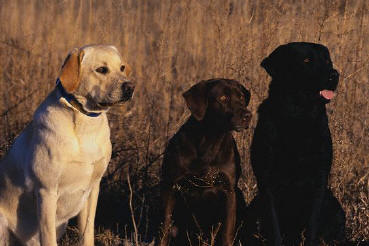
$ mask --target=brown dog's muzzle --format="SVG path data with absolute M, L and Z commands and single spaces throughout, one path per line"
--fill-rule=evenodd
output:
M 248 129 L 251 121 L 252 115 L 250 111 L 246 109 L 244 110 L 243 110 L 235 117 L 239 118 L 237 119 L 232 120 L 232 128 L 237 131 L 240 131 L 244 129 Z
M 252 116 L 251 112 L 248 110 L 246 110 L 246 112 L 242 119 L 242 121 L 244 124 L 246 129 L 248 128 L 251 120 Z
M 252 116 L 251 112 L 248 110 L 246 110 L 246 114 L 245 115 L 242 119 L 245 123 L 247 126 L 248 129 Z

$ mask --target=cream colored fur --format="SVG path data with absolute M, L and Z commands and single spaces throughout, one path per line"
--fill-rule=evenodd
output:
M 72 51 L 79 56 L 76 81 L 62 81 L 62 83 L 77 83 L 75 90 L 71 92 L 86 111 L 102 113 L 94 118 L 82 113 L 68 102 L 57 88 L 53 90 L 37 109 L 31 122 L 16 139 L 10 150 L 0 163 L 0 246 L 9 245 L 8 237 L 14 237 L 24 245 L 30 245 L 55 246 L 63 233 L 69 219 L 78 215 L 78 219 L 82 245 L 94 245 L 94 221 L 100 181 L 111 158 L 111 152 L 110 131 L 106 114 L 107 107 L 99 107 L 98 101 L 107 99 L 113 104 L 119 101 L 119 92 L 115 91 L 127 78 L 127 71 L 121 72 L 121 66 L 126 64 L 114 46 L 88 46 Z M 109 69 L 109 73 L 105 75 L 100 74 L 95 71 L 97 67 L 106 65 Z M 62 70 L 61 77 L 68 72 Z

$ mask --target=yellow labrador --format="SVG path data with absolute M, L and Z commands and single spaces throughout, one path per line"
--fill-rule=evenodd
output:
M 130 69 L 114 46 L 93 45 L 75 49 L 69 54 L 64 63 L 56 87 L 41 104 L 36 111 L 31 122 L 17 138 L 9 152 L 0 163 L 0 246 L 9 245 L 15 240 L 25 245 L 56 246 L 70 218 L 79 215 L 78 219 L 82 245 L 94 245 L 94 221 L 100 181 L 111 157 L 110 131 L 106 114 L 107 109 L 112 105 L 129 100 L 133 94 L 134 86 L 128 79 Z

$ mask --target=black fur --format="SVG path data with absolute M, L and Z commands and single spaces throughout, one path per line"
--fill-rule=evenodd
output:
M 250 204 L 247 215 L 247 240 L 245 245 L 259 245 L 263 239 L 266 245 L 298 245 L 302 241 L 302 236 L 306 238 L 305 245 L 319 245 L 320 239 L 331 245 L 345 240 L 345 214 L 341 206 L 328 187 L 328 179 L 332 162 L 332 142 L 325 105 L 330 101 L 319 94 L 324 90 L 334 91 L 338 83 L 338 72 L 333 68 L 328 49 L 324 45 L 309 43 L 290 43 L 279 47 L 260 63 L 272 78 L 269 90 L 269 96 L 260 106 L 258 110 L 259 119 L 255 131 L 251 147 L 251 162 L 254 173 L 257 179 L 259 193 Z M 254 235 L 259 234 L 259 239 Z

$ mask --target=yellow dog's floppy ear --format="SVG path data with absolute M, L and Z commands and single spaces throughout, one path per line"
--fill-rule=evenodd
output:
M 59 78 L 66 92 L 71 93 L 77 89 L 79 85 L 80 79 L 79 77 L 80 73 L 80 68 L 84 53 L 83 51 L 77 48 L 74 48 L 69 54 L 65 60 L 62 66 Z
M 130 76 L 130 75 L 132 71 L 131 66 L 127 64 L 125 64 L 125 67 L 124 72 L 127 77 Z

